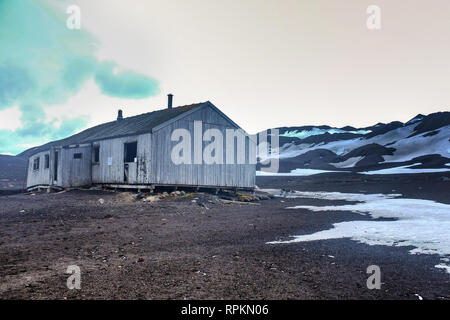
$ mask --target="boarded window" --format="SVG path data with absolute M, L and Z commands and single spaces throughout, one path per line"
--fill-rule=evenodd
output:
M 82 153 L 75 153 L 73 157 L 75 159 L 82 159 Z
M 46 154 L 45 157 L 45 164 L 44 168 L 47 169 L 49 168 L 49 154 Z
M 135 162 L 135 158 L 137 157 L 137 142 L 133 142 L 131 143 L 125 143 L 124 146 L 124 153 L 125 157 L 124 161 L 127 162 Z
M 101 147 L 98 146 L 94 147 L 93 160 L 94 163 L 99 163 L 100 161 L 99 157 L 100 153 L 100 148 Z
M 33 164 L 33 170 L 39 170 L 40 160 L 40 158 L 38 157 L 34 159 Z

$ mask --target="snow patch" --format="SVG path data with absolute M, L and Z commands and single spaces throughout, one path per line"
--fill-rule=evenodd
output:
M 283 194 L 283 191 L 270 190 L 268 191 L 277 196 L 311 198 L 333 200 L 362 201 L 356 204 L 329 206 L 295 206 L 286 209 L 305 209 L 316 212 L 329 211 L 350 211 L 369 215 L 373 218 L 394 218 L 394 221 L 351 221 L 332 224 L 334 228 L 307 235 L 293 236 L 292 240 L 267 242 L 271 244 L 294 243 L 298 242 L 346 238 L 370 245 L 403 246 L 412 246 L 416 248 L 410 250 L 410 254 L 439 254 L 442 262 L 434 267 L 443 269 L 450 273 L 450 266 L 449 262 L 450 250 L 450 205 L 428 200 L 417 199 L 399 198 L 397 194 L 359 194 L 332 192 L 291 192 Z
M 450 274 L 450 266 L 443 263 L 439 264 L 434 266 L 437 268 L 442 269 L 446 271 L 446 272 Z
M 375 174 L 400 174 L 421 173 L 422 173 L 445 172 L 450 171 L 450 166 L 447 168 L 439 168 L 423 169 L 424 168 L 415 169 L 410 167 L 422 164 L 420 163 L 416 163 L 416 164 L 385 169 L 376 170 L 372 171 L 360 172 L 362 174 L 374 175 Z
M 360 156 L 361 157 L 352 157 L 342 162 L 336 163 L 329 163 L 332 165 L 336 167 L 337 168 L 351 168 L 355 166 L 357 162 L 364 158 Z
M 374 194 L 352 193 L 331 192 L 313 191 L 286 191 L 279 189 L 260 189 L 263 191 L 269 193 L 275 197 L 292 198 L 308 198 L 330 200 L 342 200 L 358 202 L 373 201 L 385 199 L 389 199 L 401 197 L 401 194 Z
M 430 132 L 426 132 L 409 138 L 404 138 L 389 146 L 395 148 L 396 150 L 393 155 L 387 155 L 383 156 L 385 162 L 401 162 L 410 160 L 421 156 L 433 154 L 438 154 L 444 157 L 450 158 L 450 153 L 448 149 L 449 143 L 448 139 L 450 135 L 450 125 L 440 128 L 438 133 L 432 136 L 424 136 Z
M 293 143 L 287 143 L 278 149 L 279 158 L 290 158 L 298 156 L 312 150 L 319 149 L 327 149 L 339 155 L 344 155 L 357 148 L 369 144 L 376 143 L 383 146 L 388 145 L 389 148 L 395 148 L 394 155 L 383 155 L 384 162 L 401 162 L 408 161 L 416 157 L 432 154 L 438 154 L 444 157 L 450 158 L 450 151 L 448 138 L 450 134 L 450 125 L 439 128 L 439 132 L 434 135 L 426 137 L 427 132 L 408 138 L 410 136 L 415 133 L 414 129 L 417 124 L 413 123 L 367 139 L 361 137 L 352 139 L 344 140 L 332 141 L 328 143 L 314 144 L 304 144 L 296 145 Z M 289 136 L 294 135 L 294 131 L 283 134 Z
M 306 176 L 318 174 L 322 173 L 339 172 L 347 172 L 345 171 L 332 171 L 328 170 L 310 169 L 293 169 L 295 170 L 291 170 L 291 172 L 287 173 L 278 173 L 260 171 L 256 171 L 256 175 L 259 176 Z

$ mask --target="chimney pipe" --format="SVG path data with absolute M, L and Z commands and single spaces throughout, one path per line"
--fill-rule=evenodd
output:
M 168 94 L 168 109 L 172 109 L 173 94 Z
M 123 114 L 122 110 L 119 109 L 118 112 L 117 121 L 119 121 L 123 120 Z

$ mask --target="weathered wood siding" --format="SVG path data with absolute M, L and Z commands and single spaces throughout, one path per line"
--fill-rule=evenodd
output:
M 204 107 L 166 126 L 161 128 L 153 133 L 152 150 L 152 164 L 153 182 L 157 184 L 168 184 L 209 186 L 244 187 L 253 188 L 255 184 L 255 164 L 250 164 L 249 159 L 249 148 L 256 148 L 255 142 L 246 137 L 246 151 L 245 149 L 246 164 L 237 164 L 237 160 L 232 164 L 226 164 L 226 129 L 236 129 L 235 126 L 220 114 L 210 107 Z M 219 130 L 222 134 L 223 138 L 223 164 L 174 164 L 171 158 L 171 153 L 172 149 L 178 142 L 171 141 L 171 134 L 176 129 L 187 129 L 191 134 L 191 153 L 193 156 L 194 150 L 194 121 L 202 121 L 203 127 L 203 133 L 208 129 L 214 128 Z M 203 148 L 209 144 L 211 142 L 203 142 Z
M 91 176 L 91 169 L 92 165 L 91 154 L 91 146 L 84 146 L 86 147 L 64 148 L 61 149 L 61 164 L 62 168 L 61 185 L 59 186 L 66 187 L 73 187 L 86 186 L 91 185 L 92 181 Z M 74 159 L 74 154 L 79 153 L 83 154 L 81 159 Z
M 129 176 L 128 183 L 132 184 L 145 183 L 151 183 L 151 164 L 150 160 L 151 148 L 151 133 L 135 136 L 131 136 L 113 139 L 104 140 L 94 143 L 94 146 L 99 146 L 99 163 L 92 166 L 92 183 L 124 183 L 124 143 L 137 142 L 137 163 L 131 162 L 127 163 Z
M 46 169 L 45 166 L 45 155 L 50 155 L 50 151 L 45 151 L 36 154 L 30 157 L 28 163 L 27 183 L 27 187 L 30 187 L 40 185 L 50 185 L 51 183 L 50 171 L 51 166 Z M 33 163 L 36 158 L 40 158 L 39 170 L 33 170 Z
M 63 172 L 61 164 L 62 164 L 61 148 L 53 148 L 51 149 L 34 155 L 29 158 L 28 166 L 27 183 L 27 187 L 30 187 L 40 185 L 47 185 L 62 186 L 62 174 Z M 40 165 L 39 170 L 33 170 L 33 163 L 35 158 L 40 157 Z M 57 176 L 58 180 L 55 180 L 55 154 L 57 151 L 58 161 Z M 49 168 L 45 168 L 45 155 L 49 155 Z

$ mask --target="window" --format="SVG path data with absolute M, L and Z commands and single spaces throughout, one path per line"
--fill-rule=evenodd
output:
M 82 159 L 82 153 L 75 153 L 73 156 L 74 159 Z
M 133 142 L 131 143 L 125 143 L 124 146 L 124 157 L 125 155 L 124 161 L 127 162 L 135 162 L 135 158 L 137 157 L 137 142 Z
M 95 146 L 94 149 L 93 158 L 93 162 L 95 163 L 99 163 L 100 148 L 99 146 Z
M 47 169 L 49 168 L 49 154 L 46 154 L 45 157 L 45 164 L 44 168 Z
M 38 157 L 34 159 L 33 164 L 33 170 L 39 170 L 40 158 Z

